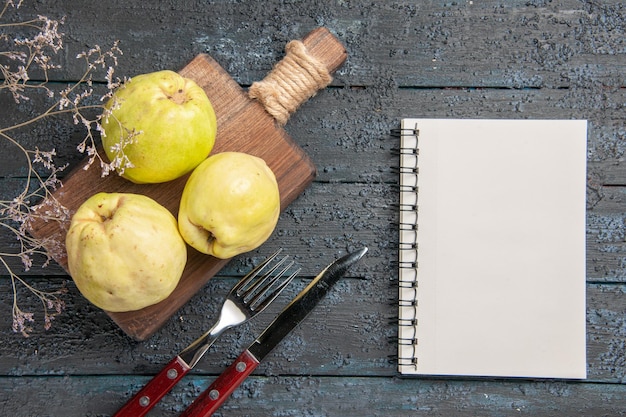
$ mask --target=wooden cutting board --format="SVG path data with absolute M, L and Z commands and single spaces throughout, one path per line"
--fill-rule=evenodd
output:
M 227 151 L 245 152 L 263 158 L 276 175 L 281 197 L 281 210 L 288 206 L 313 180 L 316 174 L 316 168 L 310 159 L 257 100 L 252 99 L 210 55 L 198 55 L 178 73 L 192 79 L 204 89 L 214 108 L 217 118 L 218 130 L 215 144 L 212 154 Z M 107 313 L 122 330 L 131 337 L 140 341 L 147 339 L 220 270 L 230 260 L 221 260 L 198 252 L 189 247 L 188 262 L 178 286 L 166 300 L 138 311 L 119 313 Z M 88 198 L 97 192 L 119 192 L 144 194 L 156 200 L 177 216 L 180 197 L 188 176 L 164 184 L 138 185 L 112 174 L 103 178 L 97 166 L 84 171 L 85 161 L 68 175 L 63 182 L 63 186 L 54 193 L 54 197 L 73 213 Z M 344 46 L 325 28 L 318 28 L 302 39 L 308 53 L 324 63 L 331 74 L 342 65 L 347 55 Z M 32 225 L 31 234 L 38 239 L 50 239 L 50 248 L 58 247 L 62 250 L 50 250 L 57 262 L 67 270 L 67 257 L 65 251 L 65 236 L 69 223 L 47 222 L 39 220 Z

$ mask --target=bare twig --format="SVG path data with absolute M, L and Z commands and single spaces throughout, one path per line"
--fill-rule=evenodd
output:
M 92 85 L 92 73 L 97 70 L 106 70 L 106 91 L 98 100 L 103 103 L 124 80 L 114 79 L 114 69 L 122 52 L 116 43 L 106 51 L 97 46 L 78 55 L 77 59 L 85 63 L 85 70 L 80 79 L 63 90 L 56 93 L 48 87 L 49 71 L 58 67 L 53 59 L 63 47 L 63 34 L 58 31 L 64 20 L 53 20 L 41 15 L 28 21 L 4 22 L 11 11 L 20 7 L 23 1 L 6 0 L 0 12 L 0 72 L 1 76 L 0 93 L 10 92 L 16 104 L 30 101 L 29 93 L 36 90 L 43 91 L 54 103 L 36 115 L 7 127 L 0 127 L 0 140 L 5 140 L 19 150 L 27 169 L 24 187 L 12 200 L 0 200 L 0 232 L 15 236 L 19 244 L 15 252 L 0 252 L 0 266 L 10 275 L 13 291 L 13 330 L 27 337 L 31 331 L 35 313 L 22 310 L 18 302 L 18 286 L 23 286 L 42 301 L 45 329 L 49 329 L 55 316 L 61 313 L 65 306 L 60 296 L 67 291 L 64 287 L 51 291 L 42 291 L 29 284 L 15 272 L 9 259 L 18 258 L 27 272 L 32 267 L 34 259 L 43 257 L 42 268 L 53 259 L 55 248 L 47 240 L 34 238 L 28 234 L 29 227 L 35 219 L 63 222 L 69 220 L 69 211 L 54 198 L 53 191 L 62 184 L 58 176 L 67 166 L 55 164 L 56 150 L 27 149 L 15 136 L 16 132 L 49 118 L 67 115 L 75 124 L 84 126 L 85 135 L 77 146 L 77 150 L 88 155 L 90 165 L 97 160 L 104 176 L 128 162 L 122 159 L 108 162 L 101 159 L 96 149 L 96 135 L 102 134 L 101 119 L 109 114 L 102 104 L 88 104 L 95 95 Z M 36 82 L 30 78 L 31 71 L 37 71 L 41 80 Z M 96 109 L 97 116 L 87 116 Z M 8 35 L 16 31 L 20 36 Z

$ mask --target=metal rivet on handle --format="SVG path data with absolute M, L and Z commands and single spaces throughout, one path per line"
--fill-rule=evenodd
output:
M 150 398 L 147 396 L 142 396 L 139 400 L 139 402 L 140 406 L 145 407 L 149 405 L 150 403 Z
M 245 362 L 238 362 L 236 366 L 236 370 L 239 372 L 243 372 L 246 368 L 247 366 Z
M 175 379 L 178 375 L 178 371 L 175 369 L 169 369 L 167 373 L 167 377 L 170 379 Z
M 219 397 L 219 391 L 215 389 L 209 392 L 209 398 L 212 400 L 217 400 Z

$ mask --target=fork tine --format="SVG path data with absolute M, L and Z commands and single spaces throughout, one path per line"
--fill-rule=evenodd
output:
M 244 302 L 248 303 L 248 301 L 258 290 L 262 286 L 269 280 L 272 282 L 275 282 L 277 278 L 271 279 L 276 270 L 285 263 L 289 256 L 285 256 L 281 259 L 250 286 L 250 288 L 243 290 L 241 288 L 242 292 L 237 294 L 243 298 Z
M 283 249 L 279 248 L 275 253 L 271 255 L 264 261 L 251 270 L 246 276 L 235 285 L 231 291 L 237 293 L 250 283 L 261 271 L 281 253 Z
M 287 257 L 285 257 L 261 278 L 255 284 L 245 295 L 244 300 L 247 304 L 252 305 L 267 293 L 269 290 L 294 263 L 294 261 L 292 261 L 279 272 L 275 274 L 273 273 L 286 261 Z M 263 288 L 259 289 L 260 288 L 263 284 Z
M 252 310 L 257 311 L 255 310 L 261 311 L 267 307 L 270 303 L 274 301 L 289 284 L 297 275 L 300 271 L 300 267 L 292 273 L 289 277 L 285 279 L 281 285 L 274 290 L 271 294 L 261 301 L 261 296 L 266 294 L 269 289 L 272 285 L 269 285 L 259 294 L 255 297 L 250 306 Z M 293 261 L 291 264 L 282 270 L 278 277 L 280 277 L 293 265 Z M 272 280 L 272 284 L 279 278 L 275 278 L 277 279 Z

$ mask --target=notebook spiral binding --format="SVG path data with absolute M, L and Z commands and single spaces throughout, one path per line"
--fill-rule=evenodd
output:
M 418 246 L 417 237 L 418 227 L 417 223 L 418 211 L 417 191 L 418 161 L 419 151 L 418 147 L 419 131 L 416 125 L 413 129 L 393 129 L 390 135 L 402 139 L 398 151 L 400 160 L 399 175 L 399 192 L 400 198 L 399 207 L 400 211 L 399 234 L 399 294 L 398 306 L 399 310 L 398 323 L 399 327 L 397 360 L 399 367 L 418 367 L 417 349 L 419 341 L 417 332 L 418 320 L 417 315 L 419 306 L 418 297 L 418 277 L 417 252 Z

